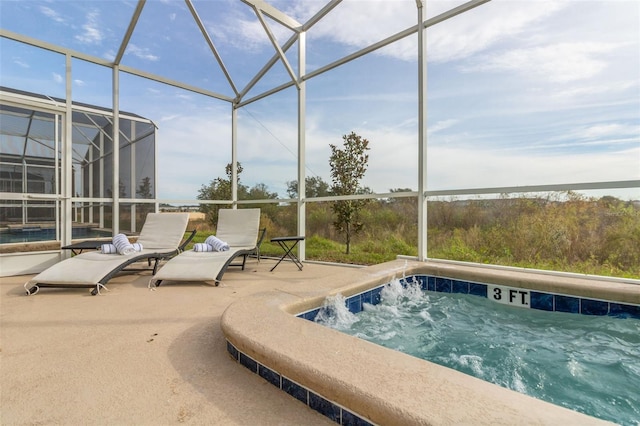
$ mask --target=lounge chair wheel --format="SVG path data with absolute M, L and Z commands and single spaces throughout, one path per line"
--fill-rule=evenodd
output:
M 155 287 L 159 287 L 161 285 L 162 281 L 163 280 L 158 280 L 154 283 Z
M 91 294 L 92 296 L 96 296 L 98 294 L 98 290 L 99 289 L 95 288 L 91 290 Z
M 34 286 L 32 287 L 26 291 L 27 296 L 33 295 L 34 294 L 38 292 L 39 288 L 38 286 Z

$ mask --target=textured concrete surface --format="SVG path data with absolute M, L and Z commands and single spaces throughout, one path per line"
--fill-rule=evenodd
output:
M 600 422 L 441 367 L 406 356 L 294 317 L 289 314 L 318 306 L 327 294 L 351 295 L 370 287 L 371 283 L 385 284 L 391 274 L 422 272 L 482 281 L 477 268 L 398 261 L 363 269 L 307 264 L 301 272 L 290 262 L 283 263 L 273 272 L 268 271 L 276 260 L 264 259 L 260 264 L 252 258 L 245 271 L 230 268 L 219 287 L 202 283 L 165 283 L 155 291 L 148 290 L 149 272 L 116 277 L 108 285 L 110 291 L 92 297 L 88 289 L 42 289 L 37 295 L 26 297 L 23 285 L 31 276 L 0 278 L 0 425 L 62 424 L 67 425 L 170 425 L 174 424 L 239 425 L 332 425 L 330 421 L 233 361 L 227 352 L 222 326 L 239 349 L 302 384 L 382 424 L 588 424 Z M 549 287 L 550 291 L 576 290 L 586 296 L 621 296 L 630 303 L 640 300 L 639 286 L 616 285 L 518 274 L 517 279 L 503 271 L 483 271 L 484 278 L 526 287 Z
M 184 424 L 231 425 L 329 425 L 333 423 L 234 362 L 227 353 L 220 325 L 221 315 L 229 304 L 246 296 L 274 289 L 301 288 L 307 279 L 340 274 L 345 268 L 308 264 L 301 273 L 291 262 L 284 262 L 273 272 L 268 271 L 276 261 L 250 259 L 246 271 L 234 267 L 226 273 L 220 288 L 202 283 L 164 284 L 155 291 L 148 290 L 149 272 L 119 276 L 108 284 L 109 291 L 100 296 L 91 296 L 88 289 L 43 289 L 36 295 L 27 297 L 22 286 L 31 276 L 0 278 L 0 393 L 0 425 L 64 424 L 69 425 L 161 425 Z

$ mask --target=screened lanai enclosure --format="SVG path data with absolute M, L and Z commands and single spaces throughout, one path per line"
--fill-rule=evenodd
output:
M 62 185 L 70 184 L 69 196 L 74 199 L 70 211 L 72 223 L 72 238 L 111 234 L 113 215 L 110 202 L 113 198 L 114 169 L 113 154 L 113 112 L 96 106 L 81 104 L 71 104 L 71 136 L 67 139 L 65 126 L 65 100 L 0 87 L 3 101 L 0 110 L 2 124 L 0 138 L 2 149 L 0 156 L 1 191 L 7 194 L 3 199 L 0 226 L 7 229 L 1 235 L 3 243 L 29 242 L 61 240 L 61 224 L 63 192 L 69 190 Z M 155 126 L 150 120 L 121 111 L 119 121 L 120 133 L 118 195 L 127 199 L 153 199 L 155 184 Z M 146 212 L 155 210 L 152 204 L 147 206 L 128 205 L 117 216 L 121 230 L 139 231 Z M 39 104 L 46 106 L 48 112 L 29 106 Z M 71 174 L 67 174 L 66 164 L 70 162 Z M 63 141 L 70 141 L 70 146 L 63 146 Z
M 35 273 L 71 254 L 61 248 L 75 240 L 138 232 L 149 211 L 260 207 L 270 236 L 299 235 L 308 237 L 298 246 L 301 260 L 324 260 L 320 248 L 344 245 L 345 233 L 335 226 L 335 203 L 351 201 L 362 207 L 353 218 L 355 251 L 391 250 L 396 255 L 517 266 L 608 265 L 623 275 L 640 276 L 637 244 L 640 215 L 640 6 L 637 1 L 393 0 L 265 1 L 261 0 L 67 1 L 2 2 L 0 21 L 0 275 Z M 352 192 L 340 192 L 331 158 L 351 132 L 369 141 L 364 174 Z

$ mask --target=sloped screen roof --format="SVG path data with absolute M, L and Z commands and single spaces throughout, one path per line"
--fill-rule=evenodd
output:
M 583 182 L 638 180 L 640 87 L 640 4 L 634 0 L 604 1 L 427 0 L 237 1 L 177 0 L 169 1 L 3 1 L 1 27 L 4 77 L 15 87 L 65 98 L 65 52 L 73 56 L 73 99 L 97 105 L 111 105 L 111 66 L 118 66 L 122 76 L 121 107 L 153 119 L 161 129 L 159 159 L 167 199 L 195 193 L 209 177 L 170 174 L 175 161 L 184 160 L 180 168 L 215 170 L 221 176 L 230 158 L 229 104 L 242 108 L 238 136 L 245 183 L 263 182 L 285 197 L 286 181 L 297 179 L 297 85 L 306 81 L 306 174 L 328 178 L 327 147 L 354 129 L 372 141 L 369 172 L 363 183 L 380 194 L 395 188 L 415 188 L 418 177 L 418 135 L 418 62 L 428 62 L 427 88 L 429 157 L 428 182 L 431 190 Z M 423 23 L 428 29 L 424 59 L 417 50 L 418 5 L 423 5 Z M 140 83 L 140 77 L 168 84 L 169 88 Z M 185 149 L 204 153 L 197 158 L 186 158 Z M 49 54 L 25 47 L 25 43 L 49 49 Z M 99 72 L 104 83 L 92 81 Z

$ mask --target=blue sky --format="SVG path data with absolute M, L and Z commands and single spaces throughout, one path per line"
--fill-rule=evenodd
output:
M 611 0 L 529 1 L 496 0 L 428 29 L 428 187 L 432 190 L 640 179 L 640 1 Z M 341 144 L 343 135 L 353 131 L 370 140 L 369 169 L 363 183 L 379 193 L 395 188 L 417 189 L 417 71 L 416 40 L 415 35 L 307 81 L 307 174 L 329 180 L 329 144 Z M 152 119 L 158 126 L 159 162 L 159 197 L 169 199 L 194 199 L 200 186 L 221 175 L 231 156 L 230 104 L 122 73 L 120 108 Z M 183 1 L 147 1 L 121 64 L 228 96 L 234 95 Z M 106 60 L 114 59 L 136 5 L 134 1 L 0 1 L 0 27 Z M 286 182 L 296 178 L 296 90 L 291 88 L 239 110 L 239 156 L 244 168 L 241 178 L 244 184 L 266 183 L 270 190 L 286 198 Z M 415 0 L 345 0 L 307 33 L 307 73 L 416 24 Z M 237 88 L 241 91 L 275 52 L 253 11 L 239 0 L 193 1 Z M 64 98 L 64 57 L 2 39 L 0 85 Z M 111 103 L 111 74 L 107 68 L 74 59 L 73 64 L 73 100 L 109 107 Z M 269 3 L 303 23 L 324 5 L 324 1 L 276 1 Z M 284 66 L 278 63 L 248 97 L 290 81 Z M 428 0 L 426 17 L 432 17 L 464 2 Z M 292 32 L 268 18 L 268 25 L 282 46 Z M 640 189 L 608 192 L 624 198 L 640 199 Z M 297 71 L 296 48 L 286 54 Z

